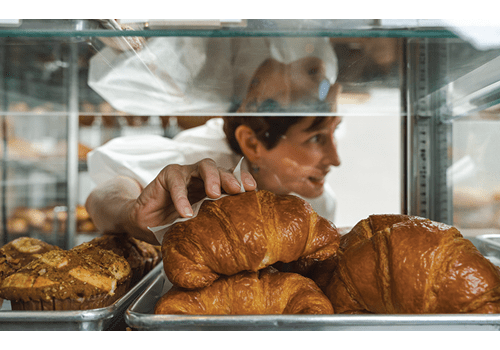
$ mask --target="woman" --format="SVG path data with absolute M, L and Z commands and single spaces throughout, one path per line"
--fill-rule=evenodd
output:
M 205 197 L 218 198 L 223 191 L 229 194 L 237 194 L 242 187 L 230 171 L 243 155 L 245 159 L 242 175 L 244 190 L 264 189 L 280 194 L 296 194 L 307 199 L 319 214 L 332 220 L 335 204 L 333 192 L 325 182 L 325 178 L 331 166 L 340 165 L 334 133 L 341 120 L 340 117 L 264 117 L 242 116 L 212 119 L 206 125 L 185 131 L 172 140 L 153 136 L 126 137 L 115 139 L 89 154 L 88 162 L 90 175 L 98 185 L 88 197 L 86 207 L 96 226 L 102 232 L 128 232 L 135 237 L 154 244 L 159 244 L 148 227 L 164 225 L 179 217 L 189 217 L 193 215 L 191 204 Z M 324 62 L 314 57 L 307 57 L 285 65 L 273 59 L 266 60 L 255 72 L 246 97 L 237 111 L 241 113 L 269 112 L 294 113 L 307 111 L 336 112 L 336 100 L 341 88 L 335 83 L 332 87 L 325 77 Z

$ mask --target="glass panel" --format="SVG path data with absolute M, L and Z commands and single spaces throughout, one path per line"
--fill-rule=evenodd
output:
M 141 42 L 140 47 L 133 49 L 134 42 L 118 38 L 99 38 L 90 42 L 96 53 L 89 61 L 88 85 L 117 111 L 139 116 L 145 115 L 168 116 L 177 115 L 202 116 L 227 115 L 236 111 L 247 114 L 328 115 L 334 112 L 334 104 L 338 104 L 337 112 L 343 115 L 386 115 L 390 113 L 399 113 L 399 98 L 401 41 L 393 38 L 272 38 L 228 38 L 157 37 Z M 254 92 L 247 97 L 248 89 L 258 67 L 261 75 L 257 79 L 268 79 L 258 87 L 259 96 Z M 342 85 L 342 93 L 334 103 L 328 95 L 330 85 L 336 82 Z M 262 103 L 266 100 L 279 98 L 278 93 L 283 95 L 280 108 L 274 108 Z M 295 106 L 283 105 L 284 101 L 299 93 L 303 95 Z M 271 76 L 269 72 L 275 69 L 281 80 Z M 385 99 L 385 104 L 372 104 L 375 99 Z M 245 98 L 256 106 L 242 106 Z M 272 62 L 265 63 L 266 58 L 273 58 Z M 310 84 L 299 89 L 299 84 Z
M 410 180 L 413 190 L 410 195 L 414 202 L 426 210 L 412 212 L 417 215 L 438 217 L 442 221 L 455 225 L 467 236 L 473 236 L 500 228 L 498 221 L 498 153 L 500 145 L 498 141 L 499 123 L 499 82 L 500 50 L 479 51 L 473 48 L 467 43 L 454 39 L 441 39 L 423 40 L 411 39 L 409 47 L 420 56 L 409 61 L 418 62 L 414 65 L 410 64 L 410 101 L 412 101 L 412 138 L 410 154 L 413 165 L 409 174 L 414 177 Z
M 2 193 L 4 213 L 6 218 L 7 232 L 6 236 L 9 241 L 23 235 L 28 235 L 39 238 L 49 243 L 61 245 L 64 241 L 65 226 L 66 186 L 66 157 L 67 145 L 65 129 L 66 125 L 66 116 L 51 113 L 50 109 L 33 111 L 29 110 L 29 105 L 20 102 L 9 104 L 9 110 L 3 115 L 7 129 L 2 148 Z M 58 210 L 60 221 L 53 218 Z
M 359 221 L 366 218 L 372 214 L 388 214 L 401 213 L 402 196 L 401 183 L 402 176 L 401 155 L 402 150 L 401 141 L 401 118 L 396 114 L 388 114 L 388 115 L 376 118 L 368 116 L 361 116 L 344 118 L 337 136 L 338 140 L 338 151 L 342 162 L 340 166 L 333 168 L 327 178 L 337 197 L 337 208 L 335 218 L 335 224 L 340 228 L 352 227 Z
M 327 180 L 338 196 L 336 223 L 342 226 L 351 226 L 371 213 L 399 212 L 401 199 L 400 182 L 400 130 L 402 113 L 400 100 L 402 41 L 396 38 L 316 37 L 159 37 L 68 37 L 43 36 L 1 38 L 3 80 L 0 91 L 2 98 L 2 117 L 9 130 L 2 139 L 7 146 L 2 154 L 2 184 L 6 239 L 13 239 L 17 233 L 14 223 L 24 208 L 42 217 L 67 216 L 68 198 L 68 145 L 76 140 L 69 140 L 68 123 L 73 113 L 70 109 L 72 69 L 77 63 L 78 112 L 78 205 L 82 206 L 94 185 L 90 179 L 85 159 L 89 151 L 119 136 L 151 134 L 172 138 L 184 130 L 199 126 L 215 116 L 342 116 L 344 121 L 337 132 L 342 165 L 332 170 Z M 60 220 L 50 235 L 34 224 L 27 224 L 28 234 L 59 244 L 63 238 L 59 232 L 67 229 L 66 221 Z M 78 221 L 74 234 L 91 232 L 95 229 L 89 221 Z M 266 82 L 250 94 L 249 87 L 259 66 L 258 83 Z M 29 156 L 29 161 L 15 159 L 22 141 L 23 157 Z M 76 46 L 78 61 L 72 63 L 71 51 Z M 269 56 L 275 60 L 262 65 Z M 77 242 L 85 235 L 77 235 Z
M 498 105 L 481 112 L 475 113 L 466 118 L 457 119 L 453 123 L 453 165 L 449 171 L 453 188 L 454 225 L 465 229 L 469 236 L 497 231 L 500 229 L 500 176 L 500 164 L 497 159 L 500 151 L 500 143 L 498 139 L 500 132 L 500 109 Z
M 71 78 L 69 70 L 71 63 L 69 42 L 53 40 L 49 38 L 20 39 L 12 38 L 1 38 L 0 45 L 2 78 L 0 86 L 1 106 L 0 116 L 3 128 L 0 134 L 2 140 L 0 156 L 2 163 L 1 199 L 2 223 L 2 241 L 6 242 L 22 235 L 29 235 L 60 246 L 65 246 L 67 238 L 68 198 L 68 169 L 71 165 L 68 161 L 68 124 L 69 118 L 70 82 Z M 81 62 L 85 62 L 86 50 L 89 45 L 79 45 Z M 81 167 L 86 168 L 84 153 L 86 149 L 82 143 L 80 147 L 81 156 L 80 163 Z M 88 99 L 89 89 L 82 89 L 81 97 Z M 86 86 L 86 79 L 79 80 Z
M 485 113 L 485 109 L 498 103 L 498 65 L 500 50 L 478 51 L 465 42 L 455 39 L 410 39 L 408 43 L 408 71 L 409 133 L 410 133 L 408 182 L 409 194 L 409 213 L 422 216 L 461 227 L 477 225 L 466 222 L 474 217 L 490 228 L 492 224 L 471 213 L 470 219 L 464 220 L 464 198 L 475 192 L 484 190 L 493 191 L 491 180 L 486 181 L 483 175 L 473 178 L 472 174 L 478 170 L 477 165 L 490 158 L 493 153 L 480 160 L 475 159 L 487 149 L 494 149 L 495 141 L 489 138 L 488 126 L 483 122 L 477 123 L 477 116 L 483 114 L 492 115 L 492 109 Z M 466 176 L 469 182 L 463 182 Z M 494 130 L 494 122 L 490 130 Z M 484 165 L 487 169 L 491 165 Z

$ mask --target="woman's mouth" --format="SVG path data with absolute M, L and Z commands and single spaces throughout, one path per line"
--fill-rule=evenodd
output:
M 308 177 L 308 180 L 312 183 L 317 186 L 323 185 L 325 181 L 325 177 Z

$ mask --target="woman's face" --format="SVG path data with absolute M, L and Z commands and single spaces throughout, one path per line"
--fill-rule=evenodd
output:
M 312 130 L 307 130 L 314 123 L 315 117 L 307 117 L 290 127 L 286 134 L 273 149 L 264 151 L 261 157 L 256 164 L 261 170 L 254 174 L 260 189 L 265 189 L 278 194 L 288 194 L 293 192 L 306 198 L 314 198 L 319 196 L 323 193 L 325 180 L 331 166 L 339 166 L 340 162 L 334 132 L 341 121 L 341 117 L 325 117 L 325 121 Z

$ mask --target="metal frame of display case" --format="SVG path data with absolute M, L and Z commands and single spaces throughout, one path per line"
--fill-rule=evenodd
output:
M 452 163 L 452 156 L 449 151 L 451 146 L 452 132 L 452 122 L 458 119 L 500 103 L 500 52 L 491 50 L 492 58 L 459 78 L 450 78 L 449 64 L 452 59 L 451 45 L 459 43 L 458 39 L 450 39 L 441 42 L 425 38 L 410 38 L 407 47 L 407 80 L 406 84 L 407 100 L 407 130 L 409 137 L 405 142 L 408 155 L 406 173 L 407 213 L 417 215 L 453 225 L 453 181 L 447 172 Z
M 451 135 L 450 112 L 447 108 L 446 89 L 443 85 L 446 78 L 446 67 L 448 55 L 447 44 L 438 44 L 430 42 L 426 37 L 419 39 L 412 39 L 413 43 L 407 45 L 408 68 L 405 75 L 407 79 L 407 86 L 404 90 L 408 93 L 407 124 L 409 138 L 406 143 L 408 162 L 406 172 L 407 213 L 428 218 L 437 221 L 452 224 L 453 210 L 451 193 L 448 189 L 446 170 L 450 164 L 448 152 L 448 141 Z
M 2 234 L 1 241 L 1 245 L 6 244 L 7 223 L 6 202 L 6 191 L 7 169 L 7 165 L 5 161 L 7 154 L 7 138 L 4 136 L 8 134 L 7 133 L 6 118 L 3 112 L 0 118 L 0 120 L 3 138 L 0 141 L 2 144 L 1 172 L 0 180 L 1 182 L 0 191 L 0 202 L 1 208 L 0 207 L 1 230 Z M 0 108 L 6 104 L 6 95 L 7 87 L 6 89 L 4 66 L 5 68 L 5 54 L 4 50 L 0 50 L 0 66 L 1 72 L 0 79 L 0 83 L 2 87 L 3 95 L 2 93 L 0 104 Z

